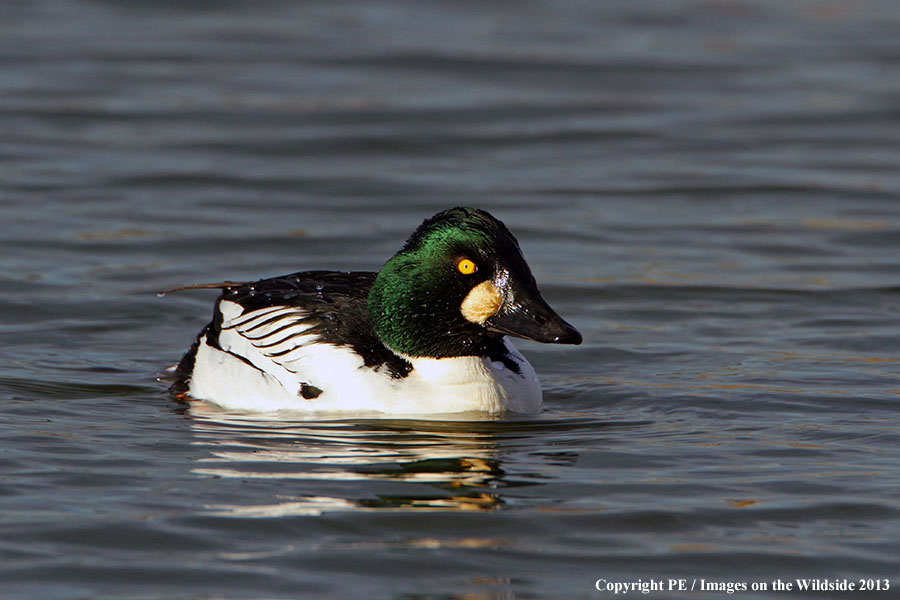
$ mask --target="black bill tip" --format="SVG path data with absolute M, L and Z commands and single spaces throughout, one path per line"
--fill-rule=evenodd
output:
M 568 323 L 560 319 L 561 323 L 563 327 L 563 331 L 554 337 L 550 343 L 567 344 L 580 345 L 583 341 L 582 334 L 576 329 Z

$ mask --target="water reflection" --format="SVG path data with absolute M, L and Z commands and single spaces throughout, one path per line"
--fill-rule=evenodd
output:
M 273 502 L 262 504 L 214 504 L 206 507 L 217 516 L 266 517 L 319 514 L 332 511 L 395 510 L 485 511 L 504 506 L 498 488 L 505 486 L 505 473 L 498 458 L 493 424 L 484 422 L 391 420 L 301 421 L 269 420 L 253 416 L 224 413 L 199 403 L 191 406 L 190 417 L 196 437 L 194 444 L 208 448 L 208 455 L 198 460 L 193 473 L 227 479 L 266 480 L 295 483 L 283 489 L 296 489 L 296 481 L 307 482 L 301 495 L 276 495 Z

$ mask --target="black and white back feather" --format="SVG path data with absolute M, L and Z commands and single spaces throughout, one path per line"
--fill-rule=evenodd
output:
M 410 363 L 392 352 L 377 338 L 367 316 L 367 296 L 377 273 L 366 272 L 306 271 L 253 282 L 226 282 L 183 287 L 172 290 L 219 288 L 223 290 L 215 306 L 213 319 L 200 333 L 191 348 L 176 368 L 172 390 L 178 393 L 187 391 L 198 345 L 205 338 L 207 344 L 224 351 L 222 338 L 230 338 L 229 348 L 234 346 L 234 336 L 239 336 L 262 356 L 289 372 L 296 373 L 295 362 L 302 354 L 303 348 L 310 344 L 326 344 L 349 347 L 362 358 L 366 367 L 386 371 L 392 378 L 403 378 L 411 369 Z M 267 370 L 269 365 L 260 365 L 243 353 L 229 352 L 260 370 Z

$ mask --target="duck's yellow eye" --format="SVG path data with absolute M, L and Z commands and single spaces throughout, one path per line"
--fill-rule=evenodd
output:
M 471 274 L 477 271 L 477 265 L 473 261 L 464 258 L 460 260 L 457 264 L 457 268 L 459 272 L 465 275 Z

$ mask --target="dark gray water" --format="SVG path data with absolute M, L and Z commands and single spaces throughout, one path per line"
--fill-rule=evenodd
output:
M 485 600 L 611 597 L 594 583 L 681 579 L 695 592 L 661 592 L 640 597 L 727 597 L 699 590 L 700 580 L 748 585 L 739 597 L 797 597 L 771 591 L 773 581 L 814 578 L 893 586 L 862 597 L 896 598 L 900 567 L 900 4 L 890 1 L 453 2 L 173 2 L 6 0 L 0 11 L 0 597 L 43 599 L 213 599 L 352 598 Z M 214 293 L 200 292 L 156 298 L 159 288 L 222 279 L 250 279 L 312 268 L 377 269 L 424 217 L 459 203 L 486 207 L 516 232 L 547 299 L 586 336 L 580 348 L 518 344 L 544 380 L 546 409 L 539 417 L 476 422 L 394 420 L 273 422 L 202 410 L 187 413 L 154 377 L 177 359 L 209 316 Z

